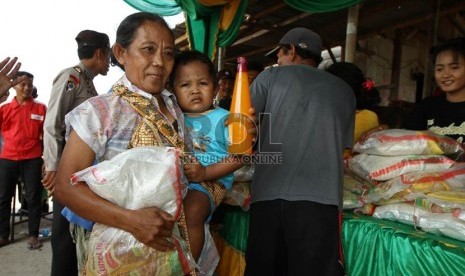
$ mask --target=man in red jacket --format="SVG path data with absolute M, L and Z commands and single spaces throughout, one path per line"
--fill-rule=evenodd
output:
M 8 240 L 10 229 L 9 224 L 9 220 L 11 212 L 11 203 L 18 177 L 21 177 L 25 185 L 26 198 L 28 202 L 28 233 L 29 237 L 28 244 L 29 249 L 39 249 L 42 245 L 38 238 L 41 215 L 41 191 L 42 187 L 41 183 L 42 151 L 43 124 L 46 112 L 46 105 L 34 101 L 32 97 L 33 85 L 33 75 L 27 72 L 21 71 L 17 73 L 16 79 L 24 75 L 24 79 L 13 87 L 16 92 L 16 96 L 10 103 L 0 106 L 0 130 L 4 140 L 4 145 L 0 157 L 0 247 L 9 244 Z

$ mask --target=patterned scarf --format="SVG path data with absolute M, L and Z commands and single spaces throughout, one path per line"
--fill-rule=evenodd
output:
M 134 130 L 128 148 L 143 146 L 165 146 L 162 141 L 160 134 L 173 146 L 180 150 L 182 156 L 185 151 L 185 144 L 172 125 L 166 122 L 161 114 L 156 109 L 149 99 L 137 93 L 132 92 L 123 84 L 118 83 L 113 86 L 113 91 L 114 95 L 119 96 L 126 100 L 130 105 L 142 118 Z M 184 210 L 184 205 L 178 225 L 181 235 L 186 242 L 189 251 L 191 251 Z M 192 276 L 196 276 L 195 270 L 188 274 Z
M 183 154 L 185 150 L 185 143 L 179 136 L 177 132 L 171 124 L 167 123 L 161 114 L 156 109 L 149 99 L 137 93 L 132 92 L 124 85 L 116 83 L 113 88 L 114 95 L 119 96 L 126 100 L 130 105 L 142 118 L 134 130 L 128 148 L 131 148 L 141 146 L 164 146 L 160 134 L 174 147 L 178 148 Z

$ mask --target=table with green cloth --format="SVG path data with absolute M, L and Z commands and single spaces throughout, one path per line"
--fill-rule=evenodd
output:
M 391 221 L 379 219 L 368 216 L 344 212 L 341 237 L 343 245 L 345 268 L 348 276 L 367 275 L 373 276 L 398 275 L 465 275 L 465 242 L 416 230 L 413 226 Z M 249 214 L 238 207 L 228 206 L 224 211 L 222 227 L 217 236 L 216 240 L 219 247 L 221 257 L 220 264 L 217 270 L 218 275 L 242 275 L 245 264 L 244 255 L 248 233 L 249 219 Z
M 416 230 L 414 226 L 392 221 L 379 219 L 367 216 L 345 212 L 343 216 L 342 237 L 344 256 L 344 261 L 347 275 L 368 275 L 373 276 L 380 275 L 465 275 L 465 242 Z

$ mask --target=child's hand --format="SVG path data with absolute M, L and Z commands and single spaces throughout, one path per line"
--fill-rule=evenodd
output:
M 200 163 L 195 157 L 191 157 L 190 162 L 185 164 L 184 168 L 184 172 L 187 178 L 190 182 L 201 182 L 205 180 L 206 180 L 206 167 L 203 167 Z

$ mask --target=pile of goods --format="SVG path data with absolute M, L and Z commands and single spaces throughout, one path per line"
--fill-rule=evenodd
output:
M 418 229 L 428 232 L 440 234 L 460 240 L 465 241 L 465 162 L 460 162 L 464 156 L 464 149 L 462 145 L 453 139 L 427 131 L 415 131 L 399 129 L 388 129 L 371 134 L 364 142 L 355 144 L 353 151 L 359 153 L 347 161 L 346 174 L 344 180 L 344 209 L 352 209 L 357 213 L 367 214 L 379 218 L 393 220 L 413 225 Z

